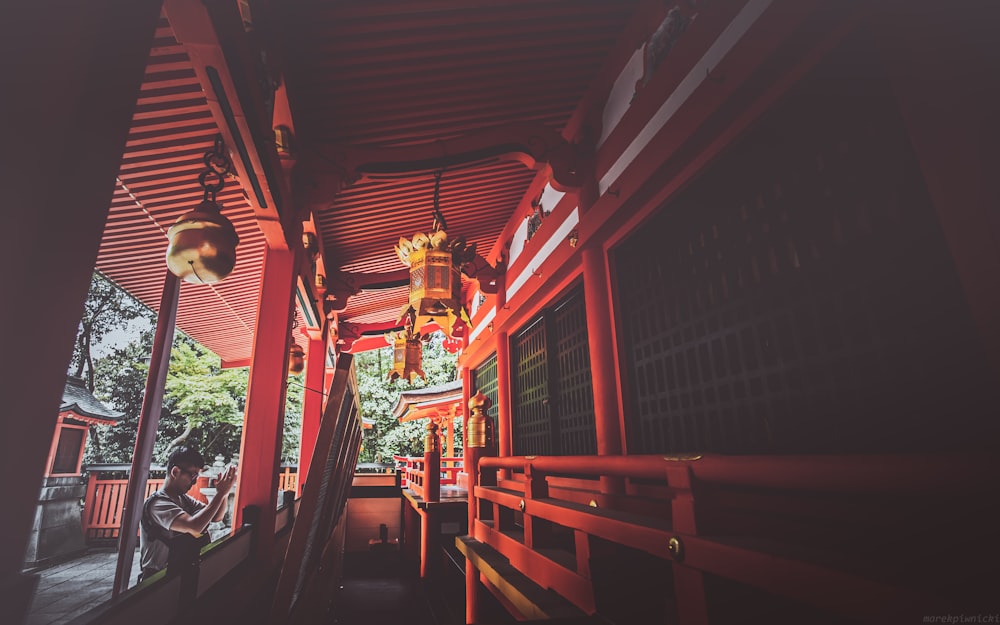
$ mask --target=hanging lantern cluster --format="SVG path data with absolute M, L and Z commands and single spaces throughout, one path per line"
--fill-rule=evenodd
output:
M 393 345 L 393 359 L 392 368 L 388 375 L 388 380 L 395 380 L 401 378 L 412 384 L 416 376 L 426 378 L 425 374 L 422 369 L 422 349 L 423 343 L 421 333 L 413 333 L 409 326 L 402 330 L 390 333 L 386 336 L 387 342 Z
M 231 221 L 221 214 L 221 207 L 216 200 L 217 193 L 223 188 L 226 176 L 231 172 L 232 164 L 226 153 L 221 135 L 216 137 L 213 149 L 204 155 L 205 170 L 199 175 L 199 183 L 204 189 L 203 201 L 194 210 L 180 216 L 167 233 L 169 243 L 166 254 L 166 260 L 169 271 L 187 282 L 198 284 L 219 282 L 227 277 L 234 269 L 239 238 Z
M 432 228 L 429 235 L 419 231 L 410 239 L 401 236 L 395 250 L 401 262 L 409 267 L 410 278 L 408 303 L 403 309 L 400 321 L 411 318 L 411 327 L 418 332 L 428 323 L 436 323 L 447 336 L 454 338 L 464 337 L 468 329 L 468 318 L 461 299 L 461 271 L 463 266 L 475 258 L 475 245 L 467 246 L 463 237 L 450 239 L 446 231 L 446 224 L 439 208 L 439 196 L 441 173 L 438 172 L 435 182 Z

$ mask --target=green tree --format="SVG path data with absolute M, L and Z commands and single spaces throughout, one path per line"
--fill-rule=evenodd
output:
M 151 324 L 155 318 L 152 312 L 140 302 L 102 275 L 96 272 L 92 275 L 92 280 L 83 315 L 80 321 L 71 364 L 72 375 L 84 379 L 88 388 L 92 393 L 95 389 L 95 368 L 93 351 L 96 346 L 111 333 L 117 330 L 123 331 L 132 320 L 142 319 Z
M 134 448 L 148 370 L 147 360 L 153 340 L 153 329 L 146 329 L 126 345 L 115 349 L 95 360 L 95 396 L 123 414 L 116 426 L 95 426 L 91 428 L 92 438 L 85 451 L 84 463 L 125 463 L 130 461 Z M 172 416 L 168 410 L 164 410 L 160 422 L 169 422 Z M 100 445 L 92 444 L 95 439 L 101 441 Z
M 366 431 L 360 462 L 391 462 L 393 455 L 419 455 L 423 453 L 423 440 L 427 422 L 419 421 L 400 423 L 392 417 L 392 410 L 401 392 L 450 382 L 456 379 L 456 356 L 443 348 L 443 334 L 435 332 L 423 348 L 422 368 L 426 375 L 426 379 L 417 378 L 412 385 L 400 379 L 391 382 L 387 377 L 392 364 L 392 349 L 388 347 L 358 354 L 354 357 L 358 378 L 358 390 L 362 417 L 375 423 L 373 429 Z
M 148 328 L 155 318 L 152 312 L 136 299 L 96 271 L 92 276 L 91 285 L 80 322 L 68 373 L 84 380 L 87 389 L 93 393 L 97 390 L 95 348 L 113 332 L 125 332 L 133 320 L 143 320 Z M 89 456 L 88 461 L 105 462 L 104 440 L 109 431 L 107 427 L 91 426 L 88 446 Z
M 165 399 L 171 413 L 184 417 L 184 428 L 167 445 L 167 450 L 182 444 L 194 445 L 208 458 L 216 454 L 232 457 L 235 437 L 235 448 L 239 449 L 239 437 L 243 421 L 248 375 L 247 369 L 222 369 L 218 357 L 191 339 L 179 335 L 173 346 L 165 388 Z
M 281 461 L 286 462 L 298 462 L 300 450 L 303 400 L 304 390 L 302 380 L 294 376 L 289 376 L 286 388 L 286 401 Z

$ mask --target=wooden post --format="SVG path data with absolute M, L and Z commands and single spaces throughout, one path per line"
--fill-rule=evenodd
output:
M 550 521 L 533 517 L 527 510 L 528 504 L 531 500 L 548 497 L 548 484 L 545 474 L 535 469 L 530 461 L 525 467 L 525 492 L 523 500 L 525 504 L 522 510 L 524 514 L 524 546 L 530 549 L 535 549 L 548 546 L 550 540 L 552 525 Z
M 172 343 L 174 336 L 180 285 L 180 279 L 166 269 L 150 363 L 148 372 L 129 478 L 119 534 L 119 545 L 115 577 L 112 595 L 116 597 L 128 588 L 144 497 L 163 400 L 164 390 Z
M 704 574 L 701 570 L 689 567 L 683 563 L 683 537 L 674 537 L 679 541 L 680 555 L 675 552 L 673 566 L 674 588 L 680 622 L 697 625 L 708 623 L 708 613 Z M 695 510 L 694 489 L 694 479 L 688 463 L 670 462 L 666 470 L 668 485 L 674 493 L 671 505 L 672 528 L 676 533 L 694 536 L 698 534 Z
M 582 251 L 585 305 L 588 330 L 588 342 L 593 383 L 593 393 L 598 455 L 618 455 L 623 452 L 621 430 L 622 424 L 619 415 L 619 392 L 615 362 L 615 342 L 613 334 L 613 318 L 611 312 L 611 299 L 605 255 L 601 246 L 587 246 Z M 624 479 L 602 476 L 600 481 L 602 493 L 624 494 Z
M 299 477 L 296 492 L 301 495 L 302 488 L 312 459 L 324 404 L 324 394 L 327 388 L 325 384 L 327 335 L 329 330 L 329 322 L 324 322 L 322 329 L 318 331 L 310 329 L 305 375 L 300 444 L 299 466 L 298 473 Z
M 0 544 L 0 596 L 5 597 L 4 619 L 20 623 L 28 609 L 38 576 L 21 574 L 49 448 L 66 379 L 66 373 L 113 193 L 121 158 L 159 13 L 158 0 L 97 0 L 83 3 L 5 2 L 0 10 L 0 24 L 4 24 L 0 55 L 19 61 L 5 64 L 3 97 L 0 107 L 6 124 L 5 145 L 15 146 L 0 174 L 10 225 L 0 233 L 0 259 L 6 269 L 0 277 L 0 290 L 8 303 L 0 308 L 0 353 L 5 355 L 0 374 L 0 397 L 4 398 L 6 414 L 18 417 L 0 420 L 0 463 L 4 475 L 15 476 L 5 491 L 4 537 Z M 25 366 L 22 357 L 29 355 L 32 366 Z
M 423 499 L 427 502 L 440 502 L 440 479 L 441 459 L 440 439 L 438 435 L 438 424 L 432 417 L 427 424 L 427 433 L 425 437 L 424 459 L 424 470 Z
M 476 521 L 478 517 L 478 504 L 475 491 L 480 481 L 478 466 L 479 459 L 487 452 L 487 421 L 490 401 L 481 391 L 468 399 L 466 405 L 467 422 L 464 432 L 464 468 L 468 477 L 468 535 L 474 536 Z M 467 558 L 465 567 L 466 587 L 466 623 L 471 624 L 477 622 L 479 610 L 480 594 L 478 569 Z M 470 391 L 469 383 L 470 379 L 466 374 L 463 395 L 467 395 Z
M 260 511 L 254 536 L 253 552 L 255 557 L 268 562 L 273 544 L 276 513 L 277 474 L 283 429 L 287 375 L 289 332 L 291 326 L 293 289 L 295 282 L 296 252 L 288 249 L 280 250 L 268 248 L 265 254 L 251 368 L 240 453 L 240 471 L 236 495 L 234 529 L 241 527 L 245 507 L 254 506 Z
M 497 431 L 498 445 L 497 452 L 499 456 L 503 457 L 512 455 L 512 432 L 510 358 L 510 352 L 507 332 L 498 332 L 496 338 L 497 378 L 498 386 L 497 395 L 498 401 L 497 412 L 498 416 Z M 509 478 L 511 472 L 507 469 L 500 469 L 500 475 L 504 478 Z

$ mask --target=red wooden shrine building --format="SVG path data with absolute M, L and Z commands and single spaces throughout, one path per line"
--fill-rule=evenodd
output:
M 214 596 L 284 598 L 298 606 L 293 619 L 271 607 L 275 622 L 318 618 L 324 568 L 316 530 L 299 544 L 274 502 L 290 341 L 306 355 L 305 394 L 301 475 L 324 476 L 324 499 L 299 505 L 297 522 L 332 528 L 361 437 L 349 377 L 332 375 L 349 353 L 384 346 L 384 333 L 399 330 L 412 275 L 393 248 L 446 221 L 448 236 L 464 238 L 460 295 L 433 318 L 459 352 L 464 402 L 483 395 L 466 414 L 465 470 L 471 489 L 465 531 L 452 546 L 466 557 L 466 619 L 478 623 L 483 599 L 492 597 L 521 619 L 584 614 L 616 622 L 914 622 L 924 617 L 997 613 L 998 393 L 1000 389 L 1000 186 L 1000 46 L 994 32 L 1000 10 L 984 2 L 749 0 L 247 2 L 232 0 L 95 0 L 84 3 L 19 2 L 0 9 L 5 73 L 5 216 L 2 253 L 3 469 L 9 479 L 0 547 L 0 579 L 5 611 L 20 622 L 37 579 L 20 573 L 80 313 L 94 267 L 160 313 L 137 457 L 155 425 L 170 337 L 176 326 L 219 355 L 225 366 L 250 366 L 234 536 L 206 555 L 195 588 L 166 579 L 118 597 L 148 620 L 170 622 L 176 592 L 189 592 L 207 607 Z M 223 145 L 234 173 L 213 196 L 240 238 L 234 270 L 224 281 L 197 285 L 169 274 L 163 258 L 172 225 L 211 194 L 198 185 L 205 153 Z M 343 406 L 336 428 L 324 428 L 324 395 Z M 300 563 L 298 583 L 275 576 Z

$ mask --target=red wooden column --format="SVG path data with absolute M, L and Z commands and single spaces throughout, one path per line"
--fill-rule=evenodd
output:
M 678 614 L 681 623 L 695 625 L 708 624 L 708 612 L 705 587 L 705 577 L 703 571 L 685 565 L 683 541 L 682 536 L 674 536 L 670 548 L 673 558 L 674 594 L 676 598 Z M 681 535 L 698 536 L 694 488 L 694 478 L 688 463 L 670 461 L 666 470 L 668 485 L 674 493 L 671 509 L 673 531 Z
M 245 507 L 253 505 L 259 509 L 253 549 L 256 558 L 269 559 L 274 536 L 279 461 L 284 419 L 289 337 L 293 311 L 292 300 L 294 292 L 296 259 L 294 250 L 268 248 L 265 254 L 260 296 L 240 453 L 240 466 L 235 505 L 234 529 L 242 526 Z
M 439 427 L 435 418 L 429 418 L 424 444 L 424 472 L 423 499 L 427 502 L 440 502 L 440 487 L 441 443 L 438 431 Z
M 502 457 L 512 455 L 512 435 L 511 384 L 511 369 L 509 344 L 507 332 L 498 332 L 496 337 L 497 381 L 498 387 L 497 394 L 498 402 L 497 411 L 498 417 L 497 430 L 497 437 L 498 441 L 497 454 Z M 502 468 L 501 475 L 505 477 L 509 476 L 510 471 Z
M 0 461 L 4 475 L 17 477 L 6 484 L 3 537 L 0 541 L 0 597 L 4 597 L 4 619 L 21 623 L 29 605 L 37 576 L 20 575 L 48 452 L 56 422 L 73 344 L 112 197 L 120 161 L 159 12 L 158 0 L 99 0 L 77 3 L 47 3 L 24 0 L 3 3 L 0 9 L 0 55 L 15 62 L 6 63 L 0 113 L 7 122 L 4 135 L 7 157 L 0 171 L 7 224 L 0 231 L 0 291 L 5 299 L 0 311 L 0 392 L 7 416 L 0 420 Z
M 469 479 L 468 496 L 468 536 L 474 536 L 476 521 L 478 517 L 478 506 L 475 494 L 475 488 L 481 482 L 478 467 L 479 459 L 486 454 L 488 441 L 486 420 L 489 418 L 487 414 L 491 401 L 480 391 L 475 396 L 468 399 L 465 405 L 467 418 L 464 434 L 465 438 L 464 451 L 464 467 Z M 467 558 L 465 571 L 466 581 L 466 624 L 477 623 L 480 596 L 479 579 L 479 571 L 471 561 Z M 466 370 L 464 396 L 469 394 L 469 376 Z
M 583 275 L 589 352 L 592 372 L 597 448 L 599 455 L 617 455 L 622 453 L 621 419 L 619 413 L 619 393 L 618 378 L 615 365 L 615 343 L 611 310 L 611 297 L 605 253 L 599 245 L 590 245 L 582 250 Z M 601 477 L 602 492 L 623 494 L 625 488 L 620 478 Z
M 298 473 L 299 477 L 297 491 L 300 496 L 302 489 L 312 458 L 324 405 L 326 361 L 326 346 L 329 323 L 325 322 L 321 330 L 308 329 L 309 339 L 305 374 L 299 462 Z

